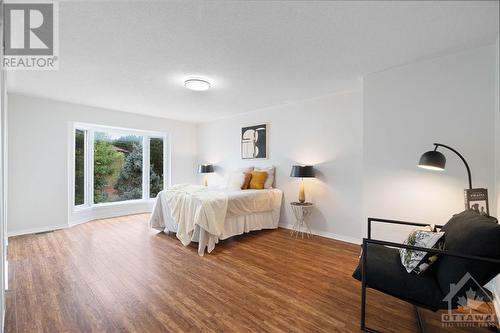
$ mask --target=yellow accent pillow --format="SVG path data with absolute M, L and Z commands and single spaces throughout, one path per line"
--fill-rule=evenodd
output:
M 252 175 L 249 186 L 250 189 L 264 189 L 264 185 L 266 180 L 268 176 L 268 172 L 256 171 L 252 171 L 251 174 Z
M 252 177 L 252 174 L 250 172 L 246 172 L 245 174 L 244 172 L 245 177 L 244 182 L 241 188 L 243 190 L 248 189 L 249 187 L 250 182 Z

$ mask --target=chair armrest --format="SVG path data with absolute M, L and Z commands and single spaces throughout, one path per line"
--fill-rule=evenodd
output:
M 442 250 L 434 248 L 419 247 L 387 241 L 363 238 L 363 256 L 367 248 L 367 244 L 371 243 L 372 244 L 401 248 L 412 250 L 421 251 L 429 253 L 445 255 L 450 256 L 457 257 L 465 259 L 476 260 L 500 265 L 500 259 L 463 254 L 459 252 L 446 250 Z
M 401 225 L 414 226 L 429 226 L 430 224 L 421 223 L 413 222 L 402 221 L 386 219 L 368 217 L 368 231 L 367 235 L 368 239 L 371 239 L 371 230 L 372 222 Z M 436 225 L 436 228 L 441 228 L 444 226 L 440 225 Z

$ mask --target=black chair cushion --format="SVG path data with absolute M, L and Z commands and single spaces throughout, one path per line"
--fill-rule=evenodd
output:
M 454 251 L 464 254 L 500 259 L 500 226 L 495 218 L 481 215 L 472 211 L 466 211 L 455 215 L 444 225 L 442 229 L 445 233 L 445 250 Z M 491 264 L 479 261 L 475 261 L 449 256 L 440 256 L 435 265 L 434 271 L 442 292 L 446 295 L 450 290 L 450 283 L 457 283 L 468 271 L 475 279 L 482 286 L 498 274 L 500 273 L 500 265 Z
M 426 272 L 419 275 L 407 272 L 401 262 L 399 251 L 396 249 L 374 244 L 368 244 L 367 247 L 367 285 L 372 288 L 406 301 L 434 311 L 447 306 L 442 301 L 444 296 L 434 275 Z M 359 264 L 352 276 L 361 282 L 361 259 Z

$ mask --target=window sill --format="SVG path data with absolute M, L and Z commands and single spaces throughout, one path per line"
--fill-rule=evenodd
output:
M 95 204 L 91 206 L 74 206 L 69 217 L 69 224 L 70 226 L 79 224 L 94 220 L 134 214 L 145 213 L 151 213 L 155 199 L 140 199 L 138 200 L 129 200 L 125 201 Z
M 79 211 L 97 208 L 101 207 L 105 207 L 122 206 L 138 204 L 143 203 L 154 203 L 155 198 L 152 198 L 148 199 L 141 199 L 129 200 L 112 202 L 100 203 L 87 206 L 85 205 L 73 206 L 73 211 Z

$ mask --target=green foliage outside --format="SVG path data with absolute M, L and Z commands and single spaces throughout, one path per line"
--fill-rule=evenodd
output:
M 97 203 L 108 202 L 108 194 L 102 190 L 108 185 L 109 178 L 116 174 L 120 168 L 116 164 L 116 160 L 123 160 L 123 155 L 115 150 L 110 142 L 102 140 L 96 140 L 94 146 L 94 202 Z
M 84 166 L 85 156 L 84 158 L 85 150 L 85 134 L 82 130 L 77 130 L 75 136 L 75 192 L 74 205 L 80 205 L 84 204 L 84 176 Z
M 142 178 L 143 156 L 143 148 L 141 144 L 141 138 L 133 135 L 115 138 L 111 138 L 107 133 L 99 132 L 95 132 L 94 157 L 94 202 L 99 203 L 137 199 L 142 199 Z M 150 143 L 150 197 L 155 197 L 163 188 L 163 140 L 159 138 L 151 138 Z
M 140 199 L 142 198 L 142 167 L 143 163 L 142 158 L 142 146 L 138 144 L 134 143 L 132 147 L 132 151 L 126 157 L 114 187 L 118 194 L 121 200 Z
M 154 168 L 151 164 L 150 171 L 150 196 L 151 198 L 155 198 L 160 191 L 163 190 L 163 177 L 159 176 L 154 170 Z
M 150 197 L 152 198 L 156 197 L 159 192 L 163 189 L 163 139 L 159 138 L 151 138 L 150 143 Z
M 134 145 L 137 145 L 141 141 L 139 137 L 134 135 L 129 135 L 125 136 L 122 136 L 112 141 L 113 145 L 114 146 L 120 148 L 129 152 L 132 152 L 134 148 Z

